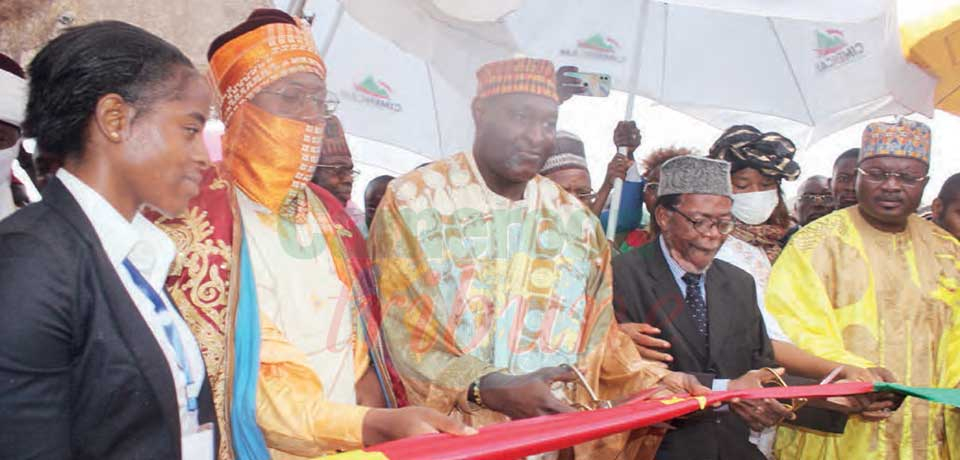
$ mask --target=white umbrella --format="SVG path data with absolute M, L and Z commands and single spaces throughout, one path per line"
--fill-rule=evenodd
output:
M 385 36 L 400 47 L 426 59 L 437 74 L 444 76 L 464 94 L 472 94 L 472 71 L 494 56 L 507 57 L 515 53 L 552 59 L 558 64 L 575 64 L 585 70 L 611 73 L 615 88 L 643 96 L 719 127 L 748 122 L 767 130 L 779 130 L 803 146 L 861 120 L 887 115 L 918 112 L 931 116 L 933 79 L 905 61 L 900 50 L 894 4 L 888 1 L 860 0 L 849 2 L 814 0 L 799 2 L 744 0 L 651 0 L 626 2 L 621 0 L 526 0 L 518 8 L 514 1 L 492 0 L 503 15 L 492 21 L 468 21 L 451 2 L 432 0 L 342 0 L 349 14 L 370 29 Z M 771 10 L 767 16 L 754 13 Z M 640 71 L 634 80 L 633 69 Z
M 434 74 L 426 61 L 401 50 L 385 39 L 368 31 L 347 15 L 343 15 L 339 2 L 316 0 L 306 2 L 305 11 L 307 15 L 316 14 L 313 29 L 319 50 L 329 68 L 327 83 L 329 92 L 336 95 L 341 101 L 337 112 L 349 134 L 396 146 L 416 152 L 430 159 L 446 156 L 455 150 L 464 148 L 471 132 L 463 129 L 471 126 L 469 110 L 470 99 L 460 94 L 444 79 Z
M 444 79 L 434 75 L 430 66 L 425 60 L 402 50 L 383 37 L 367 30 L 344 12 L 338 0 L 299 0 L 294 2 L 274 1 L 275 7 L 312 18 L 312 31 L 319 53 L 323 56 L 328 69 L 327 76 L 328 92 L 341 100 L 336 112 L 343 123 L 354 162 L 361 174 L 354 182 L 352 202 L 363 203 L 364 184 L 382 174 L 397 176 L 410 171 L 419 165 L 471 147 L 473 127 L 470 111 L 470 96 L 463 95 Z
M 349 13 L 364 24 L 425 59 L 468 93 L 475 82 L 463 74 L 465 68 L 477 68 L 476 56 L 506 55 L 511 51 L 554 60 L 557 64 L 574 64 L 586 70 L 610 73 L 615 88 L 642 95 L 720 128 L 744 122 L 786 134 L 802 146 L 862 120 L 886 115 L 919 112 L 932 116 L 933 79 L 906 62 L 901 55 L 893 2 L 861 0 L 843 5 L 818 0 L 796 3 L 744 0 L 652 0 L 632 2 L 613 0 L 526 0 L 519 6 L 515 1 L 497 0 L 487 2 L 488 21 L 473 21 L 454 4 L 432 0 L 343 0 Z M 619 187 L 614 188 L 608 238 L 616 227 Z M 627 105 L 627 119 L 632 113 L 632 96 Z M 474 57 L 470 66 L 463 63 Z

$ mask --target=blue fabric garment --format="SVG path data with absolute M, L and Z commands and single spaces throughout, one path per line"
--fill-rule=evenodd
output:
M 260 335 L 259 310 L 255 287 L 255 282 L 245 239 L 241 244 L 239 295 L 236 317 L 234 340 L 234 371 L 232 403 L 230 418 L 233 440 L 234 453 L 237 460 L 265 460 L 270 458 L 264 437 L 256 422 L 256 395 L 261 339 Z
M 625 181 L 621 193 L 620 209 L 618 217 L 617 228 L 616 233 L 628 232 L 637 228 L 641 228 L 643 224 L 643 196 L 644 180 L 639 182 Z M 600 220 L 605 229 L 609 218 L 609 209 L 601 211 Z
M 377 358 L 373 352 L 373 348 L 376 342 L 371 339 L 364 316 L 363 314 L 358 315 L 361 337 L 366 338 L 366 342 L 370 351 L 368 353 L 371 368 L 373 369 L 378 380 L 378 383 L 385 400 L 388 408 L 397 408 L 396 399 L 390 395 L 391 391 L 387 386 L 387 380 L 390 376 L 384 375 L 383 370 L 378 364 Z

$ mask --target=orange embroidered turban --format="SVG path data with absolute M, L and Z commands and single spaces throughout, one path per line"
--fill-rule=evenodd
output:
M 556 78 L 553 63 L 548 60 L 525 58 L 518 58 L 485 64 L 477 72 L 478 86 L 477 99 L 498 95 L 520 93 L 526 93 L 543 96 L 559 102 L 556 87 Z
M 223 121 L 227 123 L 240 105 L 255 96 L 261 89 L 290 74 L 302 72 L 314 73 L 325 80 L 326 72 L 325 64 L 318 54 L 308 28 L 301 27 L 295 19 L 280 10 L 270 9 L 258 9 L 253 12 L 245 22 L 216 38 L 211 45 L 208 52 L 211 72 L 220 95 L 220 111 Z

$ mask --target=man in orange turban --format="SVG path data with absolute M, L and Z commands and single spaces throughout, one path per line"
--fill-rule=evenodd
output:
M 467 428 L 452 419 L 425 408 L 384 409 L 402 404 L 403 392 L 383 350 L 379 332 L 379 306 L 364 239 L 334 196 L 309 182 L 319 159 L 329 112 L 326 102 L 325 65 L 316 52 L 309 33 L 295 20 L 279 10 L 257 10 L 241 25 L 215 39 L 208 53 L 212 75 L 221 96 L 220 113 L 225 126 L 223 163 L 207 171 L 200 193 L 183 216 L 158 221 L 178 244 L 182 256 L 173 265 L 167 286 L 201 345 L 219 412 L 222 437 L 220 459 L 285 459 L 311 457 L 340 449 L 350 449 L 410 435 L 440 431 L 463 433 Z

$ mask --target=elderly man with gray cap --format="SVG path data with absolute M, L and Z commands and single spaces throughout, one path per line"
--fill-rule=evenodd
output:
M 662 331 L 661 337 L 673 345 L 667 352 L 673 357 L 669 368 L 695 375 L 704 385 L 717 389 L 757 388 L 783 374 L 783 369 L 769 369 L 775 365 L 772 350 L 757 303 L 755 283 L 750 275 L 728 263 L 714 258 L 734 226 L 729 162 L 682 155 L 661 165 L 658 195 L 654 216 L 662 232 L 657 241 L 613 259 L 615 311 L 621 321 L 650 324 Z M 705 412 L 695 417 L 675 422 L 678 429 L 668 432 L 657 454 L 657 459 L 763 459 L 763 455 L 749 440 L 749 427 L 757 430 L 794 416 L 775 400 L 737 401 L 726 408 Z

